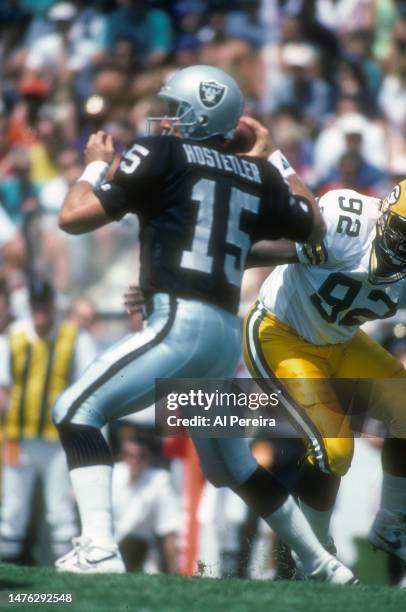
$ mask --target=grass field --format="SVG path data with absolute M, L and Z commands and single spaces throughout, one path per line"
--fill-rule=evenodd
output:
M 249 581 L 235 579 L 221 580 L 205 578 L 186 578 L 160 575 L 152 576 L 130 574 L 117 576 L 111 575 L 86 576 L 57 573 L 49 568 L 31 568 L 0 565 L 0 610 L 18 609 L 55 611 L 68 610 L 83 612 L 104 611 L 112 612 L 130 610 L 136 612 L 244 612 L 252 611 L 291 612 L 400 612 L 406 609 L 406 591 L 397 588 L 365 586 L 341 587 L 309 583 Z M 72 593 L 74 603 L 56 604 L 9 604 L 9 594 L 24 593 Z

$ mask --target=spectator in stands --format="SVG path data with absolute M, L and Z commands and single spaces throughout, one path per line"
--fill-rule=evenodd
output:
M 75 5 L 71 2 L 58 2 L 50 8 L 47 14 L 47 18 L 52 25 L 52 30 L 39 35 L 33 42 L 28 52 L 25 62 L 25 66 L 28 70 L 37 72 L 46 71 L 54 76 L 58 75 L 59 80 L 69 80 L 69 31 L 72 23 L 77 13 Z
M 400 153 L 395 153 L 392 158 L 388 166 L 389 178 L 389 184 L 392 186 L 402 181 L 406 175 L 406 151 L 404 154 Z
M 6 278 L 8 274 L 12 274 L 14 271 L 22 269 L 25 263 L 25 253 L 24 242 L 20 233 L 15 226 L 2 207 L 0 205 L 0 263 L 2 271 Z
M 46 521 L 50 529 L 53 556 L 58 557 L 70 548 L 70 540 L 76 533 L 77 526 L 65 457 L 59 442 L 58 435 L 51 419 L 51 408 L 56 398 L 95 358 L 94 344 L 90 336 L 68 321 L 58 321 L 53 287 L 41 277 L 31 278 L 30 293 L 30 319 L 17 321 L 10 330 L 8 342 L 0 356 L 2 367 L 2 384 L 10 387 L 10 398 L 5 427 L 7 441 L 2 486 L 2 506 L 0 526 L 0 551 L 2 558 L 17 564 L 21 559 L 30 516 L 31 500 L 36 479 L 40 478 L 43 484 Z
M 273 138 L 298 174 L 306 183 L 311 185 L 313 182 L 313 149 L 314 147 L 310 132 L 301 116 L 282 110 L 277 113 L 274 113 L 270 123 Z
M 225 33 L 227 14 L 226 6 L 231 9 L 229 4 L 222 2 L 215 2 L 212 7 L 207 16 L 205 27 L 200 30 L 199 37 L 203 44 L 200 53 L 200 59 L 199 63 L 215 65 L 234 72 L 240 61 L 252 52 L 252 46 L 248 40 L 228 38 Z
M 390 65 L 394 66 L 400 58 L 406 54 L 406 3 L 402 0 L 395 0 L 397 7 L 397 13 L 395 21 L 394 19 L 391 35 L 391 40 Z
M 56 71 L 60 80 L 62 76 L 67 80 L 79 71 L 88 69 L 93 62 L 99 58 L 102 48 L 105 24 L 105 19 L 95 6 L 88 6 L 81 0 L 74 2 L 57 2 L 52 4 L 47 12 L 45 18 L 38 18 L 32 22 L 31 26 L 36 23 L 37 28 L 30 27 L 25 43 L 28 48 L 25 65 L 30 71 L 42 71 L 47 70 L 49 74 Z
M 75 301 L 70 312 L 69 319 L 81 329 L 88 331 L 86 332 L 92 333 L 97 319 L 97 312 L 95 303 L 90 298 L 82 297 Z
M 366 91 L 369 100 L 376 100 L 381 83 L 382 77 L 382 71 L 378 64 L 372 57 L 372 44 L 373 40 L 371 30 L 357 30 L 350 33 L 346 36 L 344 51 L 347 58 L 359 65 L 366 87 Z
M 40 109 L 45 100 L 50 93 L 50 84 L 46 79 L 27 74 L 23 76 L 19 84 L 18 93 L 20 97 L 18 101 L 15 105 L 9 118 L 7 134 L 7 141 L 11 146 L 16 145 L 28 146 L 29 147 L 37 143 L 39 139 L 36 130 L 36 126 L 38 119 Z
M 357 147 L 367 162 L 383 170 L 387 160 L 385 142 L 385 132 L 380 124 L 370 121 L 360 113 L 347 113 L 335 118 L 330 125 L 320 132 L 315 142 L 314 157 L 314 173 L 317 181 L 321 182 L 331 171 L 337 163 L 342 154 L 353 147 Z
M 0 183 L 0 204 L 7 213 L 9 217 L 16 226 L 20 228 L 23 221 L 23 215 L 29 211 L 34 210 L 37 206 L 38 188 L 30 179 L 31 166 L 30 157 L 27 149 L 22 147 L 16 147 L 11 151 L 9 160 L 11 175 Z
M 10 306 L 10 297 L 7 282 L 4 276 L 0 276 L 0 337 L 5 337 L 8 328 L 12 321 L 12 316 Z
M 284 45 L 282 49 L 282 58 L 284 69 L 278 79 L 274 81 L 271 89 L 268 93 L 269 110 L 274 111 L 283 106 L 303 112 L 311 122 L 317 125 L 323 121 L 332 110 L 333 106 L 332 90 L 329 84 L 321 78 L 318 62 L 318 53 L 311 45 L 290 43 Z
M 261 6 L 261 0 L 241 0 L 239 10 L 230 12 L 226 17 L 225 22 L 225 35 L 230 38 L 241 39 L 246 41 L 255 48 L 259 49 L 265 44 L 267 37 L 266 28 L 261 18 L 260 10 Z
M 122 460 L 115 464 L 113 472 L 113 509 L 116 534 L 126 566 L 129 571 L 141 571 L 149 549 L 154 543 L 158 544 L 162 558 L 160 566 L 162 571 L 173 573 L 177 571 L 177 533 L 179 529 L 181 517 L 177 499 L 167 471 L 151 467 L 148 446 L 140 439 L 129 439 L 123 443 L 121 452 Z
M 374 4 L 373 0 L 316 0 L 316 13 L 319 21 L 328 28 L 339 33 L 357 30 L 366 30 L 371 28 L 373 24 L 374 12 Z
M 345 189 L 352 189 L 367 195 L 378 197 L 381 193 L 382 187 L 385 183 L 386 176 L 384 172 L 373 166 L 364 160 L 359 152 L 352 150 L 343 154 L 339 161 L 338 165 L 318 188 L 318 194 L 321 195 L 332 189 L 344 188 Z
M 172 48 L 172 29 L 170 20 L 167 14 L 159 9 L 151 8 L 147 0 L 128 0 L 120 2 L 121 6 L 108 17 L 104 44 L 105 50 L 111 50 L 117 41 L 126 39 L 132 43 L 137 60 L 142 65 L 155 65 L 161 63 L 167 56 Z
M 12 321 L 9 291 L 5 277 L 0 277 L 0 355 L 4 355 L 7 349 L 8 341 L 8 328 Z M 8 401 L 9 389 L 9 383 L 5 374 L 5 369 L 3 366 L 0 370 L 0 449 L 2 449 L 4 425 L 4 419 Z
M 348 59 L 342 58 L 338 62 L 335 68 L 336 72 L 335 85 L 336 93 L 335 91 L 336 98 L 347 96 L 351 96 L 359 101 L 359 109 L 364 115 L 367 108 L 368 115 L 372 115 L 376 114 L 376 99 L 371 96 L 366 84 L 366 78 L 359 64 L 354 61 Z
M 388 74 L 384 78 L 379 95 L 379 105 L 386 117 L 393 127 L 400 131 L 404 131 L 406 124 L 406 53 L 399 58 L 399 59 Z
M 175 4 L 174 11 L 177 32 L 174 45 L 175 59 L 176 65 L 183 66 L 191 65 L 198 62 L 198 53 L 202 45 L 201 32 L 207 8 L 207 3 L 201 0 L 181 0 Z
M 48 106 L 41 109 L 36 127 L 36 132 L 38 139 L 38 143 L 34 144 L 30 149 L 31 165 L 31 180 L 39 186 L 41 186 L 46 182 L 58 176 L 57 158 L 60 151 L 63 147 L 63 131 L 61 123 L 58 121 L 55 108 Z
M 90 3 L 85 0 L 76 0 L 76 4 L 78 11 L 72 23 L 69 33 L 69 67 L 73 72 L 78 73 L 95 63 L 99 60 L 103 49 L 103 42 L 105 34 L 106 22 L 105 16 L 100 12 L 94 2 Z
M 45 12 L 59 0 L 16 0 L 21 9 L 30 13 L 37 14 L 41 14 Z
M 396 5 L 396 1 L 390 0 L 376 0 L 375 4 L 373 30 L 373 55 L 375 59 L 383 65 L 387 62 L 391 51 L 391 32 L 393 25 L 397 18 L 398 8 Z
M 69 288 L 77 283 L 78 289 L 83 286 L 83 275 L 87 272 L 87 267 L 84 262 L 89 241 L 89 236 L 83 236 L 71 238 L 58 229 L 58 215 L 64 198 L 69 188 L 79 177 L 83 169 L 82 161 L 76 148 L 65 146 L 58 154 L 56 158 L 57 176 L 44 183 L 39 194 L 39 199 L 42 214 L 39 220 L 38 230 L 40 246 L 37 247 L 37 266 L 46 274 L 55 279 L 55 286 L 58 291 L 65 294 Z
M 65 145 L 58 154 L 56 160 L 57 170 L 57 176 L 44 183 L 40 191 L 39 196 L 40 202 L 43 212 L 52 215 L 55 219 L 52 227 L 57 228 L 57 222 L 56 218 L 60 210 L 64 198 L 68 190 L 80 176 L 83 166 L 79 153 L 74 147 L 70 147 Z

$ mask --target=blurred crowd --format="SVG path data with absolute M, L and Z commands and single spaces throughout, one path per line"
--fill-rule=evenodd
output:
M 118 155 L 137 136 L 145 132 L 145 117 L 162 112 L 155 95 L 167 76 L 176 68 L 198 63 L 220 66 L 236 77 L 246 97 L 245 113 L 259 118 L 271 129 L 274 139 L 303 179 L 319 194 L 337 186 L 351 187 L 372 195 L 381 195 L 406 172 L 406 4 L 405 0 L 104 0 L 64 2 L 53 0 L 4 0 L 0 7 L 0 135 L 0 206 L 24 238 L 26 254 L 31 266 L 52 278 L 65 305 L 90 288 L 105 311 L 118 310 L 117 289 L 124 282 L 137 279 L 136 222 L 129 217 L 120 227 L 108 227 L 90 237 L 71 240 L 58 231 L 56 217 L 66 190 L 81 174 L 83 147 L 90 133 L 101 128 L 113 134 Z M 86 256 L 97 248 L 98 259 Z M 101 283 L 107 285 L 110 291 L 97 290 Z
M 271 131 L 274 139 L 302 178 L 320 195 L 334 187 L 348 187 L 379 198 L 406 173 L 406 0 L 105 0 L 61 2 L 57 0 L 3 0 L 0 4 L 0 258 L 4 289 L 0 289 L 0 336 L 12 320 L 30 314 L 29 279 L 38 274 L 48 279 L 56 290 L 57 308 L 94 338 L 98 349 L 128 328 L 137 329 L 141 320 L 125 318 L 121 297 L 128 284 L 138 282 L 137 221 L 129 216 L 88 236 L 70 237 L 58 230 L 57 216 L 66 192 L 83 171 L 83 149 L 89 135 L 98 128 L 112 133 L 118 157 L 135 137 L 145 134 L 146 116 L 163 114 L 155 94 L 173 70 L 193 64 L 209 64 L 221 67 L 236 77 L 246 98 L 244 113 L 260 119 Z M 174 500 L 185 485 L 178 473 L 176 485 L 167 484 L 167 472 L 150 466 L 151 458 L 175 469 L 176 459 L 149 450 L 138 437 L 118 436 L 117 451 L 123 462 L 116 475 L 123 506 L 144 487 L 143 516 L 121 516 L 123 539 L 135 566 L 147 553 L 145 542 L 158 535 L 162 544 L 163 566 L 172 572 L 176 565 L 173 534 L 179 534 L 183 517 Z M 216 516 L 215 503 L 230 510 L 228 523 L 242 526 L 252 535 L 262 532 L 235 502 L 229 504 L 209 492 L 196 514 L 208 534 L 204 542 L 214 541 L 221 528 L 207 516 Z M 371 330 L 406 362 L 406 328 L 401 313 L 395 321 Z M 241 563 L 234 554 L 245 539 L 240 532 L 219 548 L 218 558 L 242 576 Z M 241 311 L 252 300 L 265 273 L 261 271 L 246 276 Z M 159 509 L 166 506 L 173 510 L 159 514 Z M 0 383 L 0 406 L 4 392 Z

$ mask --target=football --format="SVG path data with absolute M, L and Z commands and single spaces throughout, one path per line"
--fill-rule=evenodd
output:
M 256 140 L 256 135 L 253 129 L 244 122 L 240 120 L 235 131 L 234 137 L 226 143 L 225 147 L 228 152 L 235 153 L 246 153 L 252 149 L 255 144 Z

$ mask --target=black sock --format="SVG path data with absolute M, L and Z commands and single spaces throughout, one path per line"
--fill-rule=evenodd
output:
M 257 469 L 247 481 L 237 487 L 233 487 L 233 491 L 243 499 L 249 507 L 253 509 L 255 513 L 262 517 L 267 517 L 281 506 L 286 500 L 289 494 L 285 487 L 269 472 L 260 466 Z
M 382 466 L 384 471 L 395 476 L 402 477 L 406 477 L 406 439 L 398 438 L 388 438 L 384 440 L 382 451 Z
M 318 468 L 307 462 L 302 466 L 297 494 L 299 498 L 308 506 L 318 511 L 327 511 L 334 505 L 340 484 L 341 478 L 332 474 L 327 474 L 323 472 Z
M 113 459 L 108 445 L 101 432 L 98 428 L 82 425 L 78 425 L 70 423 L 66 423 L 58 426 L 58 430 L 61 442 L 66 454 L 68 466 L 69 470 L 82 467 L 86 467 L 94 465 L 113 465 Z

